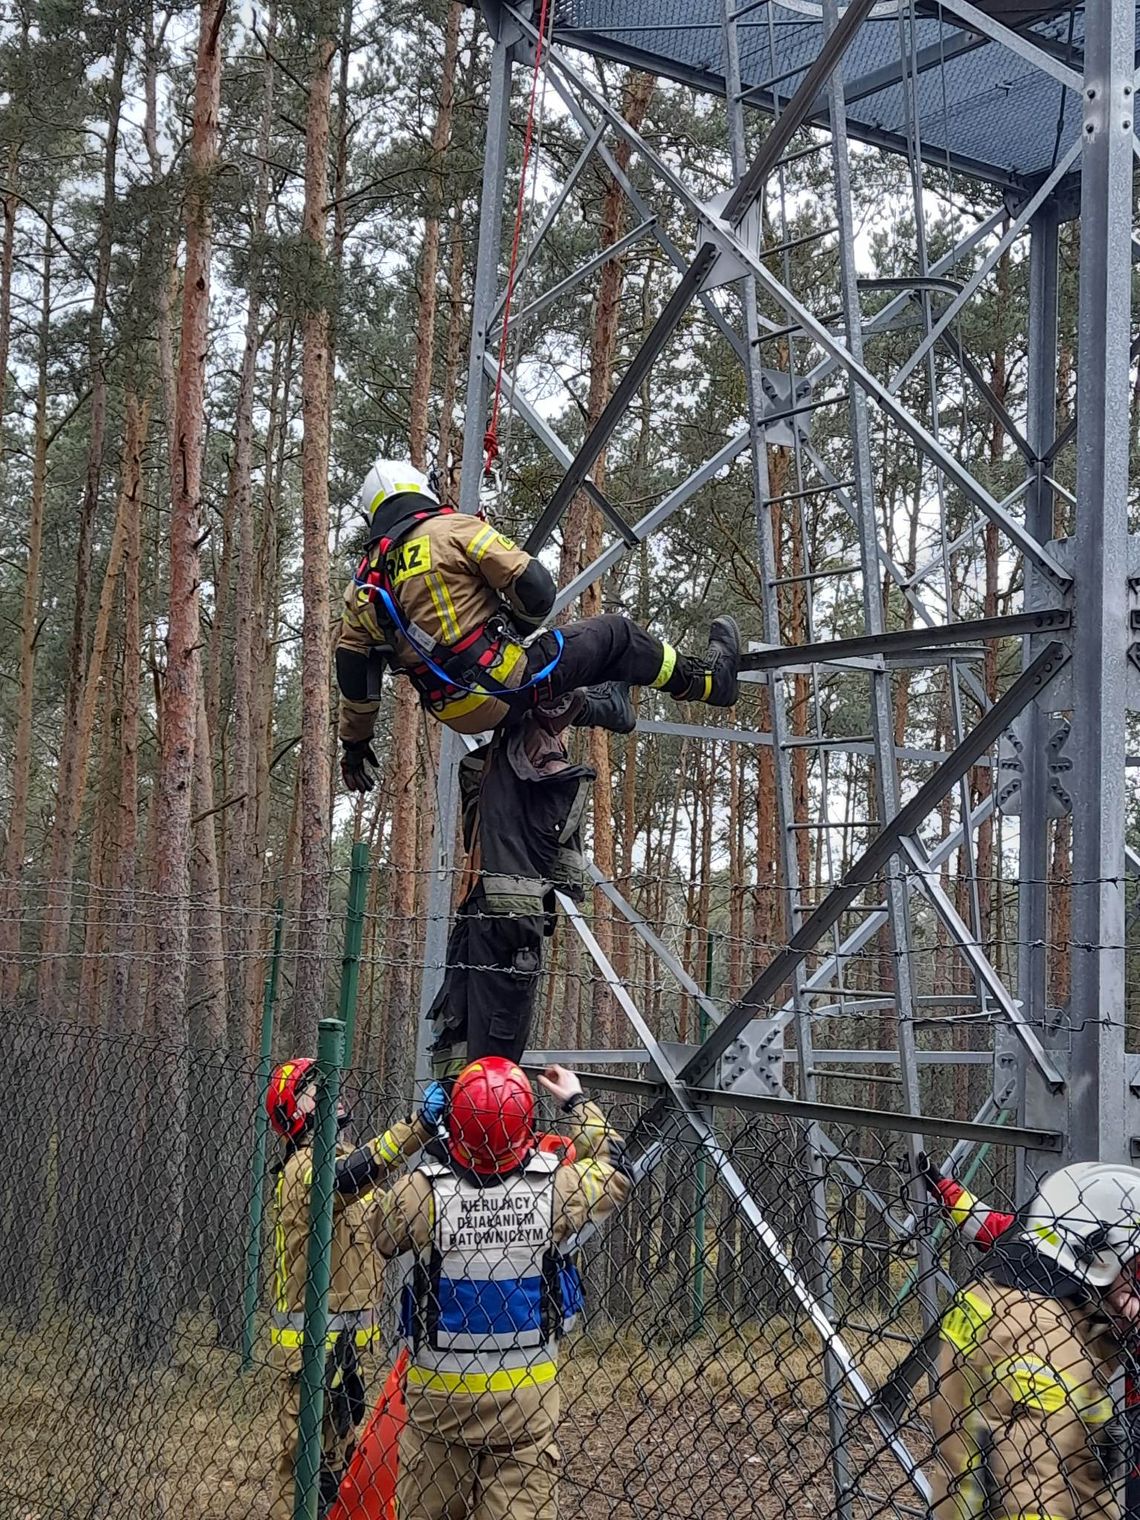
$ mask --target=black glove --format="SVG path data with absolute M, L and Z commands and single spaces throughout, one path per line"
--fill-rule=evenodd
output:
M 916 1158 L 915 1167 L 916 1173 L 921 1179 L 926 1187 L 929 1194 L 934 1201 L 941 1203 L 943 1201 L 937 1184 L 943 1180 L 943 1175 L 932 1159 L 925 1151 L 920 1151 Z
M 380 764 L 369 740 L 343 741 L 341 764 L 342 777 L 347 790 L 356 793 L 368 793 L 375 787 L 374 771 Z

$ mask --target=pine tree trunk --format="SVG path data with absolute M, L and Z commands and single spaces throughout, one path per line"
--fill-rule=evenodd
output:
M 280 614 L 278 597 L 280 541 L 277 531 L 276 503 L 280 502 L 288 433 L 287 425 L 293 376 L 294 327 L 290 325 L 285 343 L 275 342 L 266 443 L 267 462 L 262 502 L 261 534 L 258 551 L 257 606 L 256 626 L 264 631 L 262 649 L 258 662 L 257 719 L 258 751 L 256 779 L 255 859 L 266 863 L 272 818 L 270 783 L 274 741 L 275 685 Z M 281 879 L 270 880 L 266 870 L 261 897 L 263 910 L 280 895 Z M 260 984 L 260 968 L 251 965 L 250 985 Z
M 237 545 L 237 573 L 234 612 L 233 690 L 226 790 L 228 805 L 224 818 L 227 917 L 227 971 L 230 1045 L 237 1054 L 249 1053 L 253 1046 L 257 989 L 250 976 L 257 935 L 254 895 L 258 861 L 253 825 L 256 815 L 255 706 L 254 694 L 255 644 L 264 625 L 256 616 L 257 559 L 253 497 L 253 412 L 257 363 L 261 345 L 262 273 L 260 257 L 255 253 L 249 276 L 249 295 L 237 400 L 233 465 L 230 481 L 231 514 Z M 273 53 L 276 30 L 276 6 L 268 15 L 258 143 L 259 166 L 251 238 L 255 250 L 266 232 L 269 200 L 268 162 L 273 122 L 274 74 Z
M 211 736 L 209 731 L 204 692 L 200 688 L 195 724 L 192 839 L 190 868 L 192 953 L 190 962 L 191 996 L 189 1008 L 189 1036 L 192 1047 L 220 1052 L 227 1046 L 226 951 L 223 939 Z
M 14 192 L 10 191 L 0 199 L 0 213 L 3 223 L 3 234 L 0 243 L 0 458 L 3 457 L 3 426 L 6 413 L 7 369 L 11 332 L 11 296 L 18 203 Z M 13 143 L 8 153 L 6 185 L 14 186 L 19 160 L 19 144 Z
M 446 499 L 454 502 L 457 492 L 457 482 L 451 463 L 452 441 L 455 430 L 455 403 L 461 359 L 463 335 L 466 325 L 463 286 L 465 248 L 462 229 L 461 209 L 457 207 L 450 222 L 450 250 L 448 274 L 448 320 L 445 348 L 440 413 L 438 465 Z
M 329 314 L 325 290 L 318 288 L 302 322 L 302 498 L 303 556 L 302 704 L 300 856 L 301 882 L 294 1031 L 298 1048 L 315 1047 L 317 1023 L 324 1005 L 330 858 L 330 685 L 329 506 L 328 483 L 330 400 L 328 360 Z M 332 39 L 324 36 L 316 42 L 310 78 L 306 126 L 305 193 L 302 244 L 315 280 L 322 281 L 325 267 Z
M 133 897 L 136 881 L 138 818 L 139 746 L 139 720 L 141 673 L 140 558 L 141 540 L 141 453 L 149 422 L 149 404 L 141 405 L 133 392 L 127 392 L 121 511 L 124 525 L 123 545 L 122 658 L 118 800 L 113 861 L 110 879 L 115 918 L 113 937 L 114 950 L 108 1026 L 113 1033 L 135 1032 L 138 1012 L 131 1004 L 132 952 L 135 946 Z
M 222 61 L 220 34 L 226 0 L 202 0 L 185 214 L 186 241 L 181 334 L 174 418 L 175 460 L 170 523 L 169 614 L 162 719 L 162 746 L 154 817 L 155 891 L 164 906 L 155 928 L 155 961 L 160 970 L 150 988 L 156 1069 L 151 1075 L 146 1145 L 151 1197 L 161 1212 L 146 1240 L 137 1289 L 135 1343 L 141 1357 L 164 1362 L 172 1347 L 182 1252 L 187 1143 L 188 1081 L 186 1004 L 189 918 L 189 873 L 191 800 L 199 692 L 199 553 L 202 463 L 212 241 L 211 195 L 218 154 L 218 117 Z
M 71 800 L 82 793 L 82 782 L 76 775 L 81 738 L 77 717 L 82 690 L 94 525 L 99 502 L 106 420 L 107 395 L 103 327 L 113 245 L 117 153 L 128 38 L 128 19 L 125 4 L 120 13 L 108 97 L 109 105 L 103 161 L 103 182 L 87 354 L 92 391 L 84 488 L 76 534 L 76 568 L 73 598 L 73 614 L 56 791 L 56 816 L 52 831 L 52 850 L 36 998 L 43 1013 L 56 1017 L 64 954 L 68 940 L 73 869 L 78 827 L 78 810 Z
M 7 392 L 7 369 L 11 335 L 11 298 L 15 251 L 15 235 L 19 204 L 15 190 L 23 143 L 13 137 L 8 150 L 4 188 L 5 192 L 0 198 L 0 213 L 3 223 L 3 235 L 0 241 L 0 459 L 3 458 Z M 21 73 L 26 65 L 32 11 L 30 7 L 22 7 L 21 12 L 21 31 L 19 53 Z M 50 224 L 53 212 L 49 203 L 46 222 Z
M 26 850 L 34 704 L 35 668 L 40 616 L 44 506 L 46 489 L 48 436 L 47 413 L 53 243 L 50 230 L 45 230 L 41 268 L 42 284 L 34 432 L 33 470 L 20 635 L 19 691 L 15 735 L 11 753 L 11 797 L 3 866 L 3 893 L 0 899 L 0 1006 L 11 1007 L 19 996 L 21 980 L 21 938 L 22 882 Z M 53 210 L 49 202 L 45 228 L 50 228 Z

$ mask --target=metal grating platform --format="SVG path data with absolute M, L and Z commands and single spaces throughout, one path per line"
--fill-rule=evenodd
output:
M 1080 95 L 1007 48 L 976 33 L 946 9 L 915 19 L 912 37 L 909 8 L 883 4 L 863 24 L 843 63 L 849 133 L 858 140 L 906 153 L 907 125 L 914 115 L 909 100 L 915 63 L 923 159 L 1018 189 L 1041 179 L 1056 164 L 1059 142 L 1069 142 L 1080 128 Z M 556 17 L 555 35 L 560 41 L 716 93 L 725 93 L 720 0 L 563 0 Z M 777 99 L 786 102 L 821 49 L 822 29 L 818 6 L 810 0 L 775 0 L 752 9 L 742 1 L 738 23 L 742 82 L 747 102 L 770 113 Z M 1085 12 L 1079 7 L 1054 13 L 1023 28 L 1022 36 L 1078 74 L 1083 64 Z M 1012 7 L 988 5 L 980 9 L 1008 24 Z M 826 104 L 822 97 L 809 119 L 826 124 Z

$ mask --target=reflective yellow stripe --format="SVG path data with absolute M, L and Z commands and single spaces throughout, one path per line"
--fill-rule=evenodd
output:
M 711 694 L 712 686 L 712 675 L 711 672 L 704 674 L 702 693 L 699 701 L 707 701 Z
M 400 1148 L 390 1131 L 373 1139 L 371 1143 L 373 1149 L 379 1159 L 389 1163 L 397 1161 L 401 1154 Z
M 1058 1246 L 1060 1243 L 1060 1238 L 1056 1231 L 1049 1226 L 1042 1224 L 1034 1227 L 1034 1233 L 1046 1243 L 1052 1246 Z
M 301 1348 L 304 1343 L 303 1331 L 289 1328 L 271 1328 L 271 1343 L 289 1349 Z M 358 1329 L 354 1334 L 354 1342 L 357 1348 L 368 1348 L 376 1342 L 380 1334 L 378 1327 Z M 337 1331 L 330 1331 L 325 1340 L 326 1346 L 332 1346 L 341 1332 Z
M 673 646 L 667 643 L 663 643 L 663 653 L 661 666 L 656 676 L 650 684 L 654 689 L 662 689 L 670 679 L 675 669 L 677 658 L 677 651 Z
M 441 640 L 446 643 L 455 643 L 461 636 L 455 608 L 447 588 L 440 574 L 433 571 L 426 575 L 425 580 L 431 595 L 432 601 L 441 626 Z
M 989 1444 L 989 1430 L 980 1412 L 975 1409 L 966 1411 L 963 1427 L 964 1464 L 960 1473 L 955 1479 L 951 1491 L 960 1520 L 976 1520 L 984 1514 L 987 1506 L 986 1461 L 985 1451 Z
M 588 1159 L 575 1165 L 580 1187 L 585 1196 L 587 1205 L 591 1207 L 601 1198 L 604 1192 L 608 1170 L 604 1170 L 596 1160 Z
M 957 1294 L 941 1322 L 940 1335 L 964 1355 L 969 1356 L 975 1351 L 983 1338 L 985 1327 L 994 1314 L 993 1308 L 985 1299 L 965 1290 Z
M 473 561 L 478 562 L 485 556 L 496 536 L 495 532 L 490 526 L 485 526 L 472 538 L 467 547 L 466 553 Z
M 967 1191 L 963 1189 L 957 1202 L 949 1208 L 951 1220 L 960 1227 L 966 1224 L 977 1201 L 975 1197 Z
M 461 1374 L 442 1372 L 410 1366 L 407 1375 L 409 1384 L 427 1390 L 476 1394 L 488 1392 L 507 1392 L 529 1386 L 540 1386 L 552 1381 L 556 1375 L 556 1362 L 548 1361 L 528 1368 L 499 1370 L 488 1374 L 467 1373 Z
M 433 714 L 441 721 L 446 723 L 451 719 L 472 711 L 488 700 L 497 700 L 494 693 L 476 692 L 459 697 L 432 707 Z M 513 643 L 505 646 L 500 657 L 490 671 L 495 679 L 505 683 L 506 678 L 513 670 L 525 653 L 521 646 Z
M 1043 1360 L 1032 1355 L 1004 1361 L 994 1369 L 998 1380 L 1022 1407 L 1048 1413 L 1055 1413 L 1067 1406 L 1075 1411 L 1083 1423 L 1091 1427 L 1103 1426 L 1112 1419 L 1115 1411 L 1111 1397 L 1092 1379 L 1079 1383 L 1071 1376 L 1056 1370 Z
M 1049 1364 L 1036 1357 L 1028 1356 L 1007 1360 L 994 1369 L 998 1380 L 1016 1401 L 1025 1408 L 1055 1414 L 1068 1403 L 1068 1390 L 1064 1381 Z

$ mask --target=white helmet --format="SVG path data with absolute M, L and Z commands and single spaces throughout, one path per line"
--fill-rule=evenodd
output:
M 359 491 L 357 501 L 359 509 L 371 526 L 378 509 L 400 496 L 414 494 L 426 498 L 423 504 L 427 508 L 440 505 L 439 497 L 428 478 L 408 461 L 377 460 L 369 471 Z
M 1038 1253 L 1053 1260 L 1067 1273 L 1094 1288 L 1107 1289 L 1140 1254 L 1140 1169 L 1112 1163 L 1084 1162 L 1060 1168 L 1042 1181 L 1022 1218 L 1022 1239 L 1033 1245 Z

